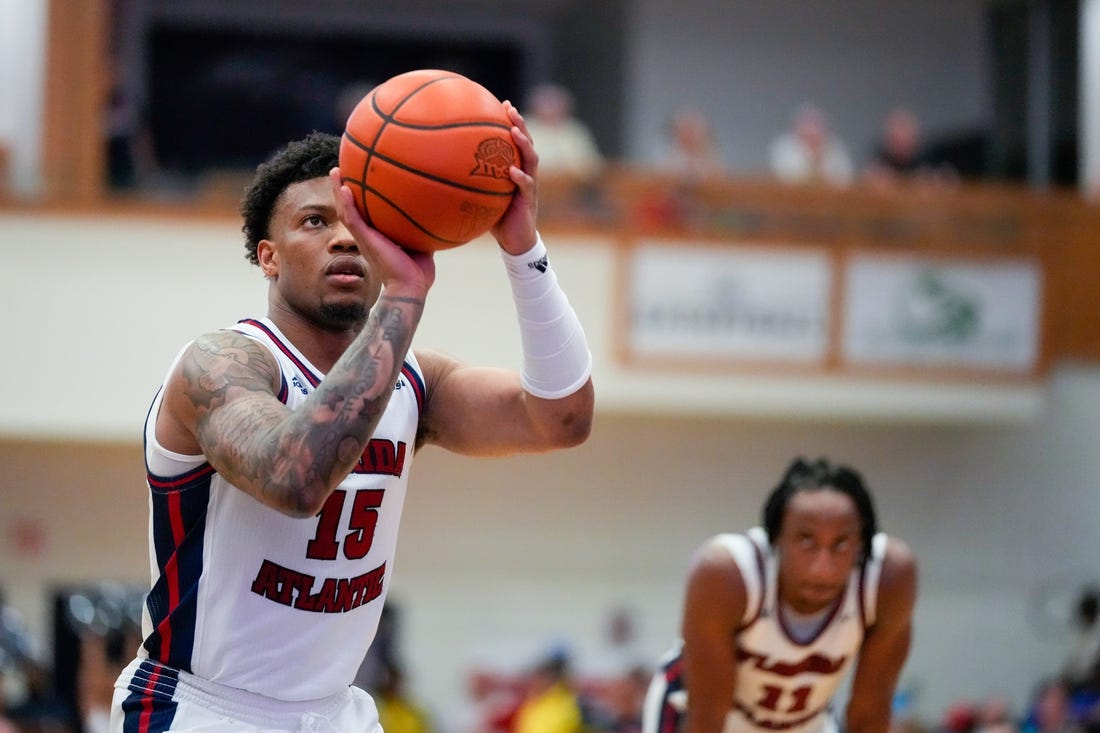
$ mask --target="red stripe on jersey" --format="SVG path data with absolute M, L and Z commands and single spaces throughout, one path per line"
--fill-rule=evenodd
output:
M 425 394 L 425 389 L 424 384 L 419 375 L 408 362 L 404 362 L 401 372 L 410 384 L 415 394 L 418 408 L 418 413 L 423 413 Z
M 158 626 L 158 630 L 161 634 L 161 659 L 170 659 L 170 654 L 172 631 L 169 621 L 171 617 L 171 612 L 179 606 L 180 594 L 180 586 L 177 550 L 183 541 L 184 531 L 179 492 L 172 492 L 166 496 L 172 530 L 174 549 L 164 568 L 169 605 L 169 611 Z
M 145 693 L 141 700 L 142 707 L 142 711 L 139 721 L 139 733 L 148 733 L 153 710 L 153 697 L 157 681 L 160 675 L 155 666 L 151 671 L 149 677 L 145 683 Z
M 215 469 L 209 463 L 205 463 L 192 470 L 178 476 L 170 477 L 162 477 L 149 473 L 147 477 L 149 483 L 152 488 L 163 490 L 168 490 L 175 489 L 188 484 L 196 480 L 214 473 Z

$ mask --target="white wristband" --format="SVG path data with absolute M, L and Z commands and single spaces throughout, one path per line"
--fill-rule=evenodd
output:
M 522 382 L 525 390 L 539 398 L 558 399 L 576 392 L 588 379 L 591 373 L 592 358 L 582 326 L 549 265 L 546 248 L 540 236 L 536 233 L 536 244 L 520 256 L 501 251 L 510 282 L 518 318 L 523 352 Z

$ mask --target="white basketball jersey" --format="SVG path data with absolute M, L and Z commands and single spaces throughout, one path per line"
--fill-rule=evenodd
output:
M 397 537 L 425 387 L 416 358 L 409 352 L 389 404 L 356 469 L 335 489 L 318 516 L 301 519 L 284 515 L 229 484 L 202 456 L 185 456 L 165 450 L 156 440 L 155 425 L 162 392 L 155 398 L 145 424 L 145 453 L 150 491 L 150 559 L 153 584 L 145 607 L 143 657 L 221 684 L 284 700 L 309 700 L 334 694 L 351 683 L 375 635 L 392 573 Z M 279 399 L 292 409 L 298 408 L 324 377 L 268 320 L 244 320 L 230 328 L 263 343 L 276 357 L 283 373 Z
M 873 539 L 871 560 L 853 569 L 846 591 L 818 633 L 804 642 L 798 641 L 785 625 L 778 606 L 778 559 L 768 542 L 765 531 L 757 526 L 743 535 L 723 535 L 719 538 L 737 562 L 747 590 L 746 615 L 737 638 L 738 669 L 734 703 L 725 728 L 726 733 L 771 730 L 793 733 L 815 733 L 826 729 L 830 722 L 828 712 L 829 705 L 859 652 L 867 628 L 873 624 L 879 577 L 886 544 L 886 536 L 880 533 Z

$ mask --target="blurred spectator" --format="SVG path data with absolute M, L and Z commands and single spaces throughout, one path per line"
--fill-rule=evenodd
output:
M 921 166 L 920 131 L 917 119 L 911 111 L 903 108 L 896 108 L 887 115 L 880 138 L 873 152 L 868 171 L 871 176 L 879 176 L 891 179 L 912 174 Z
M 1000 695 L 992 695 L 977 706 L 974 733 L 1018 733 L 1019 727 L 1007 699 Z
M 906 182 L 915 183 L 947 184 L 955 181 L 957 176 L 948 164 L 934 165 L 924 153 L 922 135 L 918 120 L 913 112 L 906 108 L 899 107 L 892 110 L 884 120 L 882 132 L 864 174 L 868 183 L 880 187 L 888 187 Z
M 832 131 L 824 112 L 816 106 L 807 103 L 796 110 L 792 127 L 775 138 L 769 150 L 771 170 L 781 181 L 794 184 L 824 183 L 841 186 L 851 184 L 854 178 L 854 165 L 847 147 Z
M 591 733 L 640 733 L 642 729 L 642 715 L 644 700 L 653 672 L 648 666 L 636 665 L 604 681 L 593 695 L 582 697 L 581 701 L 586 727 Z
M 114 691 L 114 683 L 141 643 L 141 621 L 145 595 L 144 588 L 105 582 L 72 591 L 65 600 L 64 619 L 77 644 L 76 659 L 75 700 L 65 702 L 82 733 L 107 733 L 109 726 L 110 707 Z
M 959 701 L 949 706 L 945 711 L 939 727 L 940 733 L 974 733 L 977 722 L 977 711 L 975 705 L 968 701 Z
M 693 228 L 703 224 L 707 216 L 706 198 L 707 190 L 706 183 L 724 178 L 728 172 L 709 119 L 700 109 L 682 105 L 673 112 L 665 129 L 665 143 L 657 168 L 661 176 L 637 198 L 632 215 L 638 227 L 651 229 L 674 228 Z
M 581 733 L 583 726 L 582 710 L 578 697 L 571 684 L 569 653 L 564 649 L 559 647 L 551 650 L 544 660 L 538 663 L 529 676 L 527 693 L 516 714 L 514 733 Z
M 509 733 L 513 730 L 516 714 L 526 692 L 522 684 L 506 673 L 484 669 L 477 669 L 470 672 L 467 679 L 468 685 L 467 690 L 468 706 L 456 715 L 452 715 L 453 730 L 457 733 Z
M 0 695 L 0 733 L 19 733 L 18 729 L 15 723 L 7 714 L 7 706 L 5 696 Z M 5 680 L 5 661 L 2 656 L 2 652 L 0 652 L 0 688 L 2 688 Z
M 408 695 L 405 685 L 405 676 L 401 665 L 391 661 L 386 665 L 377 687 L 372 693 L 377 705 L 380 725 L 385 733 L 431 733 L 432 728 L 428 714 Z
M 687 183 L 693 183 L 723 177 L 728 172 L 709 118 L 699 109 L 683 105 L 675 110 L 669 121 L 667 131 L 667 144 L 662 165 L 663 171 Z
M 23 705 L 28 702 L 39 679 L 46 675 L 39 662 L 38 641 L 31 635 L 22 616 L 17 609 L 8 604 L 2 588 L 0 588 L 0 683 L 0 709 L 10 711 Z
M 111 190 L 126 191 L 149 185 L 157 166 L 154 146 L 144 107 L 134 97 L 126 78 L 124 66 L 116 56 L 108 60 L 108 83 L 104 125 L 107 149 L 107 182 Z
M 561 176 L 581 182 L 589 181 L 601 171 L 604 161 L 589 126 L 575 116 L 575 101 L 571 92 L 560 84 L 546 83 L 535 87 L 530 96 L 527 109 L 524 113 L 528 129 L 538 151 L 540 176 Z
M 1051 678 L 1041 682 L 1033 695 L 1029 714 L 1021 729 L 1026 733 L 1085 733 L 1085 727 L 1074 717 L 1069 692 L 1064 682 L 1057 678 Z
M 1083 589 L 1075 604 L 1072 621 L 1076 629 L 1077 638 L 1063 666 L 1062 677 L 1071 694 L 1084 693 L 1100 694 L 1100 614 L 1100 589 L 1091 586 Z

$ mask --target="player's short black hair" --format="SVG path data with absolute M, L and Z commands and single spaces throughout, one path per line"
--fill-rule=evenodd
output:
M 828 488 L 849 496 L 857 508 L 861 521 L 861 536 L 864 559 L 870 558 L 872 539 L 878 531 L 877 519 L 872 498 L 860 474 L 849 466 L 832 464 L 824 457 L 810 463 L 800 456 L 790 464 L 778 486 L 771 492 L 763 507 L 762 520 L 770 542 L 774 542 L 779 535 L 786 507 L 791 497 L 799 491 Z
M 295 183 L 327 176 L 330 170 L 338 164 L 340 136 L 319 132 L 314 132 L 302 139 L 290 142 L 257 167 L 253 180 L 245 189 L 240 205 L 243 222 L 242 228 L 245 238 L 246 258 L 254 264 L 258 264 L 257 250 L 258 242 L 268 237 L 271 217 L 277 201 L 287 187 Z

